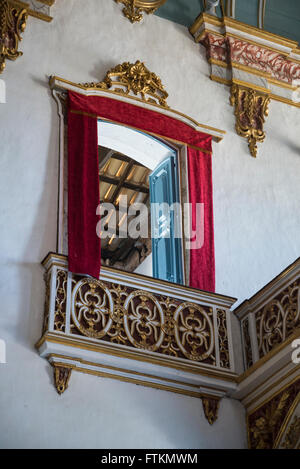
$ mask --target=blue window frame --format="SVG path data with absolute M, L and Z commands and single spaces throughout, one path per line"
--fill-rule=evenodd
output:
M 180 203 L 179 192 L 179 186 L 177 162 L 177 156 L 175 150 L 170 150 L 171 154 L 157 166 L 157 168 L 149 175 L 150 190 L 151 212 L 152 249 L 153 265 L 153 277 L 172 282 L 183 284 L 182 240 L 180 234 L 181 233 L 180 226 L 181 222 L 180 217 L 180 212 L 176 210 L 172 210 L 172 205 Z

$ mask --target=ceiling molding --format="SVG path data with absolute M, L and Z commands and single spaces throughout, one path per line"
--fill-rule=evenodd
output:
M 270 33 L 227 17 L 221 19 L 203 12 L 196 20 L 190 29 L 195 41 L 203 45 L 206 49 L 206 55 L 211 68 L 210 79 L 232 87 L 231 104 L 235 106 L 235 114 L 237 118 L 236 127 L 238 134 L 248 138 L 249 147 L 252 156 L 257 156 L 257 142 L 262 142 L 266 136 L 263 128 L 264 120 L 268 113 L 268 103 L 271 98 L 300 108 L 299 90 L 300 78 L 300 52 L 297 42 Z M 241 90 L 237 93 L 247 98 L 243 103 L 235 100 L 237 89 Z

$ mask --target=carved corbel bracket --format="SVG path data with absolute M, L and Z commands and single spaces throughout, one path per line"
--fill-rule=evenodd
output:
M 116 2 L 124 5 L 123 9 L 123 13 L 125 17 L 127 17 L 130 21 L 132 23 L 140 22 L 143 18 L 143 13 L 152 14 L 161 6 L 165 3 L 166 0 L 150 0 L 146 1 L 142 0 L 115 0 Z
M 270 98 L 293 106 L 300 107 L 299 91 L 300 63 L 300 48 L 297 42 L 267 32 L 228 17 L 219 18 L 211 14 L 203 13 L 195 21 L 189 30 L 196 42 L 205 47 L 207 59 L 210 65 L 210 79 L 216 82 L 231 86 L 231 104 L 235 106 L 236 122 L 236 129 L 238 134 L 248 139 L 251 155 L 255 157 L 257 153 L 257 142 L 262 142 L 265 137 L 263 126 L 268 110 Z
M 41 20 L 49 22 L 53 19 L 49 15 L 51 6 L 54 4 L 55 0 L 29 0 L 25 2 L 18 0 L 0 0 L 0 74 L 3 72 L 6 66 L 6 59 L 15 60 L 23 54 L 18 48 L 27 24 L 28 16 L 32 16 Z
M 63 366 L 55 364 L 54 366 L 53 364 L 54 372 L 54 383 L 58 394 L 63 394 L 68 387 L 68 385 L 72 371 L 72 367 Z
M 220 398 L 215 397 L 211 397 L 203 396 L 201 398 L 204 412 L 205 416 L 211 426 L 216 420 L 217 420 L 220 403 Z
M 247 139 L 250 152 L 253 157 L 257 157 L 257 142 L 263 142 L 265 138 L 264 124 L 266 115 L 268 117 L 268 108 L 270 101 L 269 95 L 264 93 L 259 92 L 251 88 L 247 88 L 234 83 L 231 87 L 231 94 L 230 101 L 231 105 L 235 107 L 236 125 L 236 130 L 239 135 Z
M 28 17 L 28 13 L 26 9 L 14 2 L 7 0 L 0 0 L 0 74 L 4 71 L 6 64 L 6 59 L 15 60 L 24 53 L 18 50 L 19 43 L 22 39 L 21 35 L 24 31 L 26 27 L 26 22 Z

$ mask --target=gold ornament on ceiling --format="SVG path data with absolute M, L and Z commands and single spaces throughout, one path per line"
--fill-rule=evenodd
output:
M 0 74 L 4 71 L 6 64 L 6 59 L 15 60 L 23 54 L 18 48 L 19 43 L 22 39 L 21 35 L 25 30 L 28 13 L 26 9 L 13 2 L 5 0 L 0 0 Z
M 145 66 L 143 62 L 137 60 L 134 64 L 128 62 L 118 65 L 107 72 L 103 81 L 96 83 L 86 83 L 82 86 L 87 89 L 101 89 L 113 91 L 120 94 L 134 96 L 146 102 L 157 104 L 166 108 L 168 107 L 166 100 L 168 95 L 163 86 L 159 77 Z
M 124 5 L 123 10 L 123 14 L 133 23 L 140 22 L 143 18 L 143 13 L 152 14 L 161 6 L 167 1 L 165 0 L 145 0 L 147 1 L 141 0 L 115 0 L 116 2 Z

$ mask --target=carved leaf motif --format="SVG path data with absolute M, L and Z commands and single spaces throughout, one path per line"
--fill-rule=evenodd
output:
M 5 63 L 6 59 L 15 60 L 22 55 L 22 52 L 18 50 L 19 43 L 22 39 L 21 35 L 25 29 L 28 16 L 27 10 L 22 7 L 18 7 L 5 0 L 1 0 L 0 5 L 0 74 L 4 71 L 6 65 Z
M 107 72 L 103 81 L 98 83 L 93 82 L 82 85 L 86 88 L 107 89 L 125 95 L 135 95 L 144 101 L 158 104 L 164 107 L 168 107 L 166 100 L 168 95 L 163 86 L 159 77 L 148 69 L 143 62 L 137 60 L 134 64 L 127 62 L 118 65 Z

